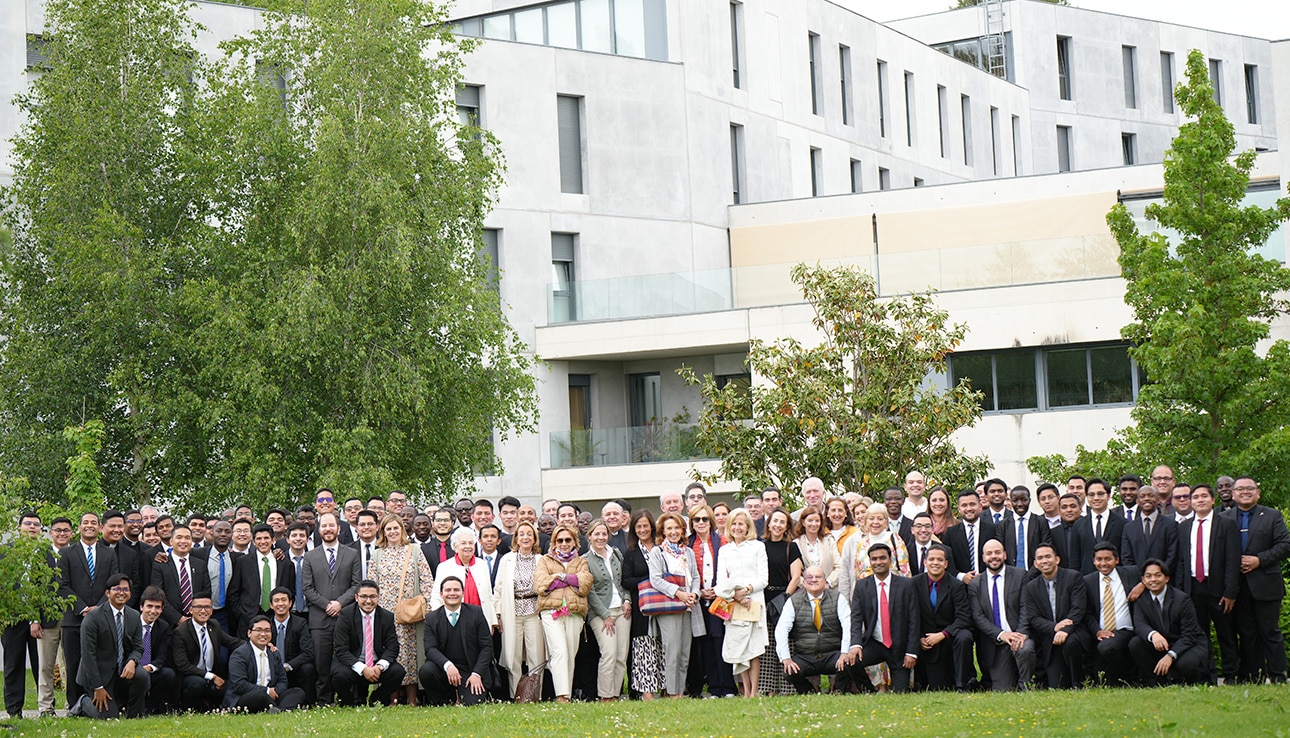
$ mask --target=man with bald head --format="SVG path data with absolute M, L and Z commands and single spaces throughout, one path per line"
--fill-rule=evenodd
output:
M 1021 629 L 1021 596 L 1025 570 L 1007 564 L 1007 554 L 1004 546 L 999 540 L 988 540 L 984 546 L 983 553 L 986 570 L 968 585 L 969 599 L 975 628 L 979 636 L 977 640 L 978 657 L 983 667 L 983 684 L 987 684 L 995 691 L 1009 691 L 1030 683 L 1035 668 L 1035 644 Z
M 902 508 L 902 515 L 912 520 L 919 512 L 927 511 L 927 501 L 924 495 L 926 487 L 926 480 L 924 474 L 916 469 L 906 475 L 904 483 L 905 498 Z

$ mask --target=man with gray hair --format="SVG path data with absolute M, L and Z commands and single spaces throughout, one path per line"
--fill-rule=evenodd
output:
M 801 489 L 801 495 L 804 505 L 790 515 L 794 523 L 798 522 L 803 511 L 807 509 L 814 509 L 823 513 L 824 508 L 825 486 L 820 478 L 813 476 L 802 482 Z
M 684 504 L 682 494 L 674 491 L 667 491 L 660 494 L 659 499 L 660 513 L 676 513 L 685 516 Z
M 609 545 L 617 549 L 624 557 L 626 554 L 626 534 L 625 523 L 627 522 L 625 512 L 621 505 L 615 501 L 609 501 L 602 508 L 601 517 L 609 530 Z

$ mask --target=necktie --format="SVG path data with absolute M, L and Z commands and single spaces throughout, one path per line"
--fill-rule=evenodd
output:
M 1250 515 L 1250 511 L 1243 511 L 1240 513 L 1241 525 L 1241 529 L 1240 533 L 1241 541 L 1241 550 L 1243 554 L 1247 552 L 1249 539 Z
M 1096 533 L 1096 537 L 1099 541 L 1103 539 L 1103 529 L 1102 514 L 1097 515 Z
M 207 637 L 206 626 L 198 626 L 198 630 L 200 637 L 200 643 L 201 653 L 199 667 L 203 672 L 210 671 L 214 661 L 208 661 L 207 657 L 209 648 L 209 642 Z
M 295 568 L 295 581 L 296 585 L 295 604 L 295 608 L 297 612 L 304 612 L 307 608 L 303 592 L 302 556 L 294 556 Z
M 123 668 L 123 646 L 122 642 L 123 626 L 123 614 L 119 610 L 115 615 L 115 634 L 117 658 L 117 667 L 118 671 Z
M 1051 580 L 1047 582 L 1048 596 L 1054 620 L 1057 618 L 1057 608 L 1055 587 L 1054 582 Z
M 375 663 L 373 641 L 373 624 L 372 626 L 373 615 L 365 615 L 363 618 L 364 658 L 364 662 L 367 667 L 373 667 Z
M 151 624 L 146 624 L 144 627 L 141 664 L 143 667 L 152 664 Z M 151 674 L 145 669 L 141 670 L 144 677 L 145 685 L 150 689 Z
M 1002 513 L 995 512 L 993 516 L 994 518 L 994 522 L 996 525 L 1000 523 L 1002 517 Z
M 1064 527 L 1065 549 L 1064 555 L 1068 556 L 1071 560 L 1070 565 L 1075 564 L 1075 556 L 1071 546 L 1071 531 L 1073 526 L 1069 524 L 1065 524 Z
M 1014 565 L 1023 569 L 1028 568 L 1028 559 L 1026 555 L 1026 546 L 1025 515 L 1018 515 L 1018 523 L 1017 544 L 1016 548 L 1017 558 Z
M 271 590 L 271 574 L 268 556 L 262 555 L 261 584 L 260 610 L 267 611 L 271 608 L 271 600 L 270 596 Z
M 371 544 L 366 542 L 365 547 L 364 570 L 364 578 L 370 577 L 369 572 L 371 560 Z
M 186 563 L 186 558 L 179 559 L 180 575 L 179 573 L 180 595 L 183 615 L 189 614 L 193 597 L 192 586 L 191 581 Z
M 86 548 L 87 566 L 91 582 L 95 579 L 95 574 L 96 570 L 95 559 L 94 546 L 87 546 Z
M 1144 536 L 1149 540 L 1152 534 L 1152 519 L 1149 517 L 1145 517 L 1143 520 Z
M 994 623 L 997 628 L 1002 628 L 1002 621 L 1000 607 L 1000 602 L 998 586 L 999 574 L 994 574 L 992 584 L 992 606 Z
M 219 573 L 218 596 L 218 607 L 222 608 L 225 604 L 226 584 L 226 552 L 218 552 Z
M 451 626 L 456 627 L 458 620 L 459 612 L 453 612 L 447 613 Z
M 970 523 L 967 526 L 967 534 L 968 546 L 972 571 L 977 571 L 977 552 L 975 540 L 975 525 Z
M 930 585 L 930 602 L 933 609 L 936 608 L 938 600 L 938 582 L 932 581 Z
M 892 644 L 892 637 L 890 625 L 890 616 L 889 603 L 886 591 L 886 582 L 880 582 L 879 603 L 879 618 L 882 631 L 882 639 L 883 645 L 887 648 L 891 648 Z
M 448 557 L 448 541 L 440 541 L 440 562 L 445 561 Z
M 334 576 L 336 572 L 336 563 L 335 550 L 336 549 L 332 548 L 327 549 L 328 555 L 330 574 Z
M 267 655 L 267 650 L 259 650 L 259 686 L 268 686 L 270 673 Z
M 1103 630 L 1114 631 L 1116 623 L 1115 614 L 1115 603 L 1109 575 L 1103 575 L 1103 580 L 1104 586 L 1102 594 L 1102 622 Z
M 925 560 L 928 550 L 928 546 L 922 546 L 919 559 L 919 570 L 920 572 L 925 570 Z
M 1197 518 L 1196 555 L 1195 577 L 1198 582 L 1203 583 L 1206 577 L 1205 564 L 1205 553 L 1203 545 L 1203 528 L 1204 520 Z
M 277 635 L 276 644 L 279 651 L 284 654 L 286 645 L 285 641 L 286 631 L 286 624 L 279 622 L 277 626 Z
M 817 597 L 812 599 L 813 607 L 813 624 L 818 633 L 822 627 L 822 619 L 820 605 L 820 601 Z

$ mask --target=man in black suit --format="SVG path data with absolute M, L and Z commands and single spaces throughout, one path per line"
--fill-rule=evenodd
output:
M 444 606 L 427 616 L 425 628 L 425 661 L 419 669 L 418 678 L 432 705 L 454 704 L 473 705 L 483 702 L 488 694 L 493 653 L 491 630 L 480 607 L 463 602 L 463 583 L 457 578 L 449 575 L 439 584 Z
M 1083 682 L 1083 661 L 1085 653 L 1082 625 L 1085 616 L 1087 596 L 1079 572 L 1060 567 L 1060 560 L 1052 544 L 1040 544 L 1035 553 L 1035 565 L 1039 575 L 1031 578 L 1024 586 L 1022 596 L 1022 628 L 1036 643 L 1038 664 L 1044 669 L 1048 686 L 1052 688 L 1077 686 Z
M 101 540 L 113 553 L 115 564 L 112 573 L 124 573 L 130 580 L 134 599 L 128 604 L 137 610 L 138 603 L 137 599 L 147 584 L 141 577 L 140 563 L 141 555 L 138 550 L 124 544 L 125 522 L 125 514 L 115 510 L 108 510 L 101 518 Z
M 966 585 L 978 574 L 984 570 L 983 548 L 986 541 L 997 537 L 997 530 L 992 521 L 982 517 L 981 501 L 978 493 L 974 490 L 965 490 L 958 495 L 958 507 L 961 523 L 947 528 L 942 540 L 952 551 L 951 571 L 959 581 Z
M 935 543 L 932 539 L 933 524 L 929 513 L 925 511 L 916 514 L 910 525 L 910 535 L 911 539 L 907 546 L 911 576 L 923 573 L 925 569 L 924 561 L 931 548 Z
M 1118 546 L 1122 539 L 1125 520 L 1121 512 L 1111 507 L 1110 487 L 1104 479 L 1093 478 L 1086 481 L 1086 500 L 1088 505 L 1087 514 L 1081 519 L 1087 522 L 1094 543 L 1108 541 Z
M 1138 505 L 1138 494 L 1143 485 L 1140 477 L 1133 474 L 1125 474 L 1117 482 L 1117 490 L 1121 504 L 1115 509 L 1125 517 L 1126 524 L 1137 518 L 1140 512 Z
M 983 507 L 981 514 L 983 518 L 990 521 L 997 529 L 1001 530 L 1014 521 L 1015 516 L 1013 511 L 1009 507 L 1009 492 L 1006 484 L 1002 479 L 992 478 L 984 483 L 981 488 L 981 493 L 985 496 L 982 501 Z
M 421 545 L 422 551 L 433 572 L 437 572 L 437 568 L 440 562 L 452 558 L 455 554 L 451 544 L 451 536 L 455 523 L 455 517 L 450 507 L 434 511 L 432 518 L 431 540 Z
M 292 561 L 276 559 L 273 552 L 273 529 L 266 524 L 259 524 L 253 528 L 253 550 L 250 554 L 239 557 L 233 562 L 233 574 L 227 594 L 226 610 L 230 611 L 234 624 L 232 632 L 242 633 L 249 629 L 249 624 L 255 616 L 271 613 L 270 593 L 279 585 L 294 590 L 294 566 Z
M 302 567 L 304 579 L 303 591 L 309 606 L 308 623 L 314 643 L 318 684 L 318 699 L 321 704 L 331 704 L 333 695 L 332 668 L 335 629 L 343 608 L 353 604 L 361 580 L 357 551 L 338 542 L 339 521 L 335 513 L 326 513 L 319 518 L 319 532 L 322 542 L 304 556 Z
M 62 623 L 62 638 L 65 661 L 70 675 L 79 674 L 82 641 L 80 630 L 83 619 L 98 606 L 106 601 L 107 582 L 115 567 L 115 558 L 111 550 L 98 539 L 100 521 L 97 513 L 87 512 L 81 516 L 78 532 L 80 539 L 61 550 L 58 562 L 60 577 L 59 596 L 74 598 L 73 604 L 64 615 Z M 79 702 L 84 693 L 80 684 L 72 677 L 66 680 L 69 709 Z
M 178 526 L 172 531 L 171 544 L 172 550 L 165 563 L 155 563 L 152 572 L 152 584 L 166 593 L 167 602 L 163 616 L 172 627 L 178 625 L 182 619 L 190 616 L 191 603 L 199 597 L 209 600 L 211 590 L 206 561 L 199 558 L 192 550 L 192 535 L 188 526 Z
M 1235 610 L 1237 635 L 1241 652 L 1239 678 L 1261 684 L 1265 676 L 1278 684 L 1287 680 L 1287 663 L 1284 639 L 1277 622 L 1286 589 L 1281 574 L 1281 564 L 1290 554 L 1290 537 L 1282 514 L 1276 510 L 1259 504 L 1260 492 L 1255 480 L 1249 476 L 1241 476 L 1236 479 L 1232 494 L 1237 506 L 1226 513 L 1236 521 L 1240 545 L 1240 585 Z
M 1001 539 L 1004 543 L 1008 563 L 1024 571 L 1028 570 L 1033 566 L 1035 552 L 1040 544 L 1051 541 L 1048 522 L 1040 515 L 1028 512 L 1031 498 L 1029 487 L 1019 485 L 1012 488 L 1010 501 L 1013 506 L 1013 517 L 1003 529 Z
M 373 580 L 363 580 L 358 587 L 354 603 L 343 609 L 336 621 L 331 678 L 339 704 L 352 706 L 379 703 L 388 705 L 395 689 L 401 688 L 405 672 L 397 659 L 399 650 L 393 613 L 378 606 L 379 587 Z M 375 687 L 369 697 L 369 688 Z
M 208 592 L 193 598 L 190 610 L 191 618 L 176 626 L 172 639 L 172 658 L 177 675 L 181 681 L 181 703 L 185 710 L 200 711 L 220 707 L 228 673 L 226 661 L 220 656 L 221 649 L 233 650 L 242 644 L 241 640 L 223 631 L 219 623 L 211 617 L 212 605 Z
M 43 630 L 41 624 L 21 620 L 5 625 L 0 641 L 4 655 L 3 669 L 5 706 L 10 718 L 21 719 L 26 693 L 27 666 L 29 659 L 33 668 L 39 671 L 38 639 Z M 41 534 L 41 520 L 33 510 L 20 513 L 19 530 L 22 535 L 33 540 L 39 539 Z M 47 549 L 45 549 L 46 560 L 50 560 Z
M 359 555 L 360 579 L 374 578 L 375 574 L 372 566 L 377 550 L 377 542 L 379 531 L 379 522 L 380 518 L 375 511 L 364 509 L 357 514 L 357 521 L 356 525 L 357 537 L 350 545 Z
M 1154 687 L 1164 682 L 1177 683 L 1192 683 L 1204 678 L 1207 648 L 1205 643 L 1208 639 L 1199 626 L 1189 597 L 1180 590 L 1168 586 L 1171 575 L 1163 561 L 1150 558 L 1143 567 L 1143 582 L 1149 594 L 1140 598 L 1134 606 L 1134 619 L 1136 636 L 1130 643 L 1130 650 L 1146 683 Z
M 917 662 L 916 681 L 932 690 L 966 689 L 969 681 L 976 677 L 972 660 L 974 636 L 971 627 L 971 618 L 966 586 L 953 576 L 948 576 L 949 549 L 939 544 L 931 548 L 925 561 L 925 572 L 912 578 L 913 588 L 919 607 L 920 656 Z
M 1159 506 L 1158 490 L 1150 486 L 1139 489 L 1137 497 L 1138 513 L 1131 522 L 1126 522 L 1120 548 L 1122 559 L 1126 565 L 1141 566 L 1147 559 L 1157 558 L 1165 562 L 1170 571 L 1177 570 L 1178 554 L 1178 526 L 1171 515 L 1163 514 Z
M 1096 571 L 1084 576 L 1087 598 L 1085 628 L 1094 656 L 1094 669 L 1101 672 L 1107 682 L 1123 685 L 1134 683 L 1135 671 L 1128 646 L 1134 636 L 1132 605 L 1144 590 L 1137 567 L 1121 566 L 1116 546 L 1108 541 L 1095 543 L 1093 558 Z
M 233 609 L 229 606 L 229 594 L 232 584 L 235 561 L 243 555 L 231 550 L 232 527 L 228 522 L 220 520 L 210 524 L 209 531 L 211 540 L 209 545 L 193 551 L 194 557 L 200 557 L 204 553 L 206 560 L 206 570 L 211 583 L 211 592 L 214 610 L 213 618 L 228 632 L 235 633 Z
M 271 646 L 281 657 L 290 687 L 300 687 L 304 695 L 302 704 L 311 705 L 316 701 L 317 681 L 316 660 L 312 638 L 306 617 L 294 614 L 294 594 L 285 587 L 278 587 L 271 593 L 271 601 L 274 633 Z
M 848 654 L 848 664 L 859 663 L 869 671 L 870 680 L 880 693 L 887 691 L 886 679 L 882 677 L 881 666 L 886 665 L 890 674 L 890 689 L 895 692 L 903 692 L 909 688 L 910 674 L 918 662 L 919 640 L 919 610 L 911 579 L 891 574 L 892 552 L 886 543 L 874 543 L 867 551 L 874 575 L 858 581 L 853 588 L 852 605 L 851 645 Z
M 107 604 L 96 608 L 85 616 L 80 629 L 82 658 L 75 679 L 84 693 L 72 707 L 70 713 L 98 719 L 118 719 L 124 706 L 126 718 L 143 717 L 146 684 L 142 674 L 136 671 L 141 657 L 141 622 L 139 612 L 127 605 L 132 596 L 129 579 L 126 575 L 118 573 L 110 576 L 106 582 Z
M 290 711 L 299 706 L 304 698 L 303 689 L 289 686 L 280 654 L 270 647 L 274 631 L 270 618 L 258 614 L 251 619 L 247 633 L 248 642 L 235 649 L 229 658 L 229 675 L 221 707 L 227 709 L 237 709 L 252 713 Z
M 994 691 L 1008 691 L 1017 687 L 1028 688 L 1033 677 L 1035 664 L 1035 652 L 1034 641 L 1021 631 L 1021 594 L 1026 571 L 1006 564 L 1006 551 L 1003 544 L 996 539 L 986 543 L 983 553 L 987 570 L 968 585 L 968 592 L 975 628 L 981 636 L 977 643 L 979 658 L 984 667 L 983 676 L 988 676 L 988 682 Z
M 179 681 L 174 670 L 170 665 L 170 649 L 173 629 L 162 617 L 165 604 L 165 595 L 159 588 L 148 586 L 140 596 L 142 629 L 141 644 L 142 655 L 138 667 L 145 675 L 147 690 L 145 704 L 147 715 L 159 715 L 174 710 L 179 701 Z
M 337 518 L 338 524 L 336 540 L 342 544 L 351 544 L 355 539 L 348 525 L 340 525 L 340 514 L 337 509 L 335 497 L 331 490 L 324 488 L 317 493 L 314 504 L 311 509 L 319 525 L 324 514 L 334 514 Z M 314 532 L 312 537 L 315 547 L 324 543 L 320 529 Z
M 1059 507 L 1060 525 L 1050 529 L 1052 542 L 1063 567 L 1076 571 L 1083 575 L 1093 573 L 1093 538 L 1091 530 L 1087 525 L 1080 525 L 1082 506 L 1078 496 L 1072 493 L 1066 493 L 1059 498 Z
M 1201 483 L 1191 487 L 1192 517 L 1180 525 L 1180 544 L 1182 548 L 1183 570 L 1173 579 L 1173 584 L 1188 594 L 1195 608 L 1199 627 L 1208 635 L 1212 623 L 1220 647 L 1225 683 L 1235 683 L 1239 670 L 1240 657 L 1232 611 L 1235 606 L 1239 592 L 1240 566 L 1240 537 L 1237 523 L 1232 517 L 1218 514 L 1214 490 L 1209 485 Z M 1206 636 L 1207 655 L 1207 677 L 1211 685 L 1217 685 L 1218 673 L 1211 642 Z

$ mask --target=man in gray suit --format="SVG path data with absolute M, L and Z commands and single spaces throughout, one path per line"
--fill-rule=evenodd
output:
M 1003 543 L 996 539 L 986 541 L 982 554 L 987 570 L 968 585 L 974 626 L 981 637 L 978 642 L 981 665 L 987 669 L 991 687 L 995 692 L 1030 687 L 1035 665 L 1035 644 L 1021 629 L 1021 591 L 1026 572 L 1020 568 L 1006 565 L 1007 554 Z
M 76 680 L 85 693 L 73 707 L 71 714 L 100 719 L 118 719 L 124 703 L 127 718 L 142 717 L 147 686 L 144 674 L 135 670 L 142 658 L 142 625 L 140 613 L 127 605 L 132 595 L 130 580 L 124 573 L 116 573 L 107 580 L 108 605 L 93 609 L 83 620 L 80 629 L 82 655 Z
M 319 516 L 317 529 L 322 542 L 306 554 L 302 562 L 303 592 L 309 607 L 308 620 L 314 643 L 318 681 L 318 702 L 325 705 L 332 703 L 334 692 L 331 677 L 334 629 L 342 608 L 353 603 L 361 580 L 359 556 L 357 550 L 339 543 L 339 520 L 335 513 L 329 512 Z

